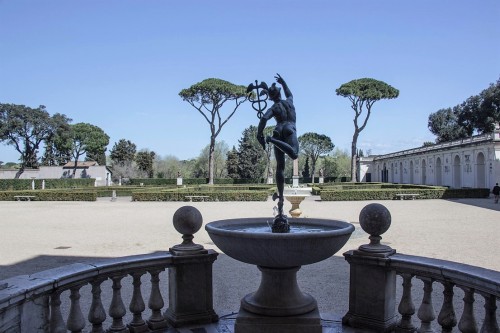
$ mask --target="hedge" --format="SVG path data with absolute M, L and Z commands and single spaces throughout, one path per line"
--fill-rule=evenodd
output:
M 132 194 L 132 201 L 188 201 L 187 196 L 208 196 L 204 201 L 266 201 L 269 195 L 268 191 L 245 190 L 237 191 L 206 191 L 187 189 L 173 191 L 169 190 L 163 191 L 134 191 Z
M 347 183 L 345 184 L 318 184 L 314 186 L 312 191 L 314 195 L 320 195 L 322 191 L 327 191 L 356 190 L 389 189 L 425 189 L 442 188 L 428 185 L 406 184 L 379 183 Z
M 489 195 L 489 189 L 450 189 L 442 187 L 429 187 L 427 189 L 419 188 L 412 188 L 398 189 L 390 188 L 349 190 L 322 190 L 320 195 L 322 201 L 346 201 L 369 200 L 391 200 L 396 198 L 396 194 L 413 193 L 418 195 L 415 199 L 440 199 L 463 198 L 487 198 Z
M 85 188 L 94 187 L 95 183 L 95 179 L 89 178 L 78 179 L 68 178 L 61 178 L 59 179 L 45 179 L 45 189 L 77 188 Z M 0 190 L 32 190 L 32 179 L 0 179 Z M 43 179 L 35 179 L 35 189 L 41 189 L 42 185 Z
M 114 190 L 117 197 L 132 196 L 133 191 L 156 191 L 168 189 L 176 189 L 177 187 L 175 184 L 170 186 L 155 187 L 133 186 L 118 186 L 96 187 L 95 189 L 98 197 L 112 197 Z
M 145 186 L 153 186 L 176 185 L 177 183 L 177 179 L 155 178 L 141 178 L 133 179 L 131 178 L 128 183 L 128 185 L 138 186 L 142 184 Z M 263 184 L 265 179 L 234 179 L 230 178 L 220 179 L 216 178 L 214 181 L 214 185 L 222 185 L 245 184 Z M 182 183 L 184 185 L 201 185 L 208 184 L 208 178 L 183 178 Z
M 96 201 L 97 197 L 96 191 L 82 190 L 27 190 L 25 191 L 0 191 L 0 201 L 16 201 L 15 196 L 34 196 L 34 201 Z

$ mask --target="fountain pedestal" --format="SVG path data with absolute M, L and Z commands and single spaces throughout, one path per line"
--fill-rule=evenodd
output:
M 298 333 L 303 332 L 318 333 L 322 333 L 321 321 L 316 300 L 310 295 L 302 292 L 299 288 L 297 283 L 296 274 L 301 267 L 281 268 L 273 268 L 258 266 L 262 274 L 260 286 L 256 292 L 246 295 L 241 301 L 241 307 L 236 320 L 235 327 L 235 332 L 240 333 L 254 333 L 269 332 Z
M 303 213 L 300 209 L 300 204 L 305 198 L 305 196 L 299 195 L 285 195 L 285 198 L 292 204 L 292 208 L 289 211 L 290 215 L 294 218 L 298 218 Z

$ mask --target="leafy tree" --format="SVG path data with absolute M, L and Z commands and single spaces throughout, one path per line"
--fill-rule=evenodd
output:
M 307 178 L 311 177 L 310 169 L 309 164 L 309 157 L 306 157 L 306 160 L 303 171 L 302 172 L 302 177 Z M 314 176 L 313 178 L 313 183 L 314 181 Z
M 260 179 L 264 174 L 266 163 L 265 155 L 261 145 L 260 144 L 257 139 L 257 126 L 251 126 L 243 130 L 242 137 L 239 141 L 238 156 L 238 170 L 239 178 L 246 179 Z
M 430 114 L 428 120 L 428 127 L 431 132 L 436 135 L 436 143 L 468 137 L 476 133 L 485 133 L 492 132 L 500 121 L 500 78 L 495 84 L 491 84 L 478 95 L 471 96 L 462 103 L 451 108 L 444 108 Z
M 100 127 L 87 123 L 78 123 L 71 126 L 70 136 L 72 145 L 72 156 L 74 161 L 73 176 L 75 176 L 79 158 L 84 155 L 88 157 L 103 155 L 109 142 L 109 137 Z
M 160 156 L 156 156 L 154 163 L 154 169 L 157 177 L 160 178 L 175 179 L 179 173 L 183 174 L 182 171 L 182 164 L 180 160 L 176 157 L 172 155 L 168 155 L 162 158 Z M 184 172 L 184 176 L 186 175 Z
M 111 163 L 113 170 L 113 178 L 115 179 L 136 177 L 137 173 L 135 169 L 134 161 L 136 152 L 136 145 L 129 140 L 121 139 L 115 143 L 110 151 L 110 155 Z
M 5 142 L 9 145 L 12 145 L 20 154 L 21 167 L 15 178 L 19 178 L 25 168 L 34 168 L 38 167 L 38 159 L 37 154 L 41 143 L 53 136 L 61 122 L 69 122 L 68 118 L 61 114 L 56 114 L 51 117 L 46 110 L 45 106 L 41 105 L 37 108 L 31 108 L 23 105 L 7 104 L 0 104 L 0 142 Z
M 227 144 L 223 141 L 215 143 L 213 154 L 212 152 L 213 164 L 213 173 L 215 177 L 222 178 L 226 177 L 226 159 L 227 153 L 229 149 Z M 196 178 L 209 178 L 209 168 L 208 170 L 210 155 L 210 145 L 207 145 L 200 153 L 200 154 L 197 158 L 194 166 L 193 175 Z
M 435 143 L 430 141 L 425 141 L 424 143 L 423 141 L 422 147 L 429 147 L 435 145 Z
M 369 78 L 364 78 L 360 79 L 356 79 L 342 85 L 336 89 L 336 94 L 349 99 L 351 103 L 351 107 L 355 113 L 354 121 L 354 131 L 351 148 L 351 180 L 357 179 L 357 169 L 356 158 L 357 142 L 359 135 L 366 125 L 371 114 L 372 107 L 375 102 L 384 99 L 390 99 L 397 98 L 399 94 L 399 90 L 396 89 L 384 82 Z M 364 111 L 366 110 L 366 114 L 364 119 L 360 118 Z
M 71 131 L 71 126 L 70 124 L 71 120 L 64 115 L 58 114 L 53 116 L 56 127 L 56 129 L 45 141 L 45 149 L 44 154 L 42 157 L 41 164 L 49 166 L 54 165 L 63 165 L 71 160 L 71 148 L 72 148 L 70 135 Z
M 142 173 L 142 175 L 147 177 L 149 178 L 153 178 L 154 174 L 153 165 L 156 154 L 155 152 L 147 150 L 148 149 L 143 149 L 136 153 L 135 159 L 137 166 L 138 170 Z
M 214 175 L 215 149 L 216 139 L 222 128 L 234 114 L 239 106 L 247 100 L 246 87 L 235 85 L 229 82 L 220 79 L 210 78 L 193 85 L 189 88 L 182 90 L 179 94 L 181 98 L 192 106 L 202 115 L 209 125 L 211 134 L 210 137 L 208 165 L 208 170 L 209 184 L 213 184 Z M 221 114 L 221 109 L 227 101 L 234 101 L 235 103 L 233 108 L 224 120 Z
M 436 140 L 438 143 L 457 139 L 466 137 L 467 133 L 463 127 L 458 123 L 458 106 L 453 109 L 451 108 L 441 109 L 436 112 L 429 115 L 428 122 L 428 127 L 431 132 L 437 136 Z
M 307 158 L 311 159 L 311 171 L 312 181 L 314 184 L 314 177 L 316 169 L 316 165 L 319 157 L 323 155 L 327 154 L 332 151 L 335 147 L 331 140 L 329 136 L 311 132 L 309 132 L 302 135 L 298 138 L 300 144 L 300 148 Z
M 92 152 L 87 152 L 85 159 L 85 161 L 95 161 L 100 165 L 106 165 L 106 157 L 105 150 L 101 151 Z
M 121 139 L 116 143 L 115 143 L 113 147 L 110 151 L 110 156 L 114 165 L 124 166 L 127 164 L 131 164 L 134 160 L 137 149 L 136 150 L 137 146 L 129 140 Z
M 495 126 L 499 124 L 500 120 L 500 78 L 495 84 L 491 84 L 488 88 L 482 91 L 479 96 L 479 106 L 476 110 L 477 114 L 476 126 L 477 130 L 481 133 L 491 132 L 494 130 Z
M 351 161 L 349 153 L 347 150 L 341 150 L 337 148 L 330 154 L 321 159 L 322 165 L 324 172 L 324 176 L 333 177 L 347 177 L 350 173 L 350 161 Z
M 19 169 L 20 167 L 21 166 L 17 163 L 13 162 L 8 162 L 1 166 L 4 169 Z
M 239 161 L 238 156 L 238 152 L 234 146 L 233 146 L 232 150 L 228 151 L 226 161 L 226 166 L 228 178 L 237 179 L 239 178 L 238 167 Z

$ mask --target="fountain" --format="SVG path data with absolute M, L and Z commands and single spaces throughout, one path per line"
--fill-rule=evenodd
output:
M 289 211 L 290 215 L 294 218 L 299 218 L 302 213 L 301 209 L 300 208 L 300 203 L 304 200 L 306 196 L 311 196 L 311 191 L 309 188 L 303 189 L 297 188 L 299 189 L 285 189 L 284 194 L 285 198 L 293 205 Z
M 227 255 L 237 260 L 250 264 L 257 265 L 261 273 L 261 282 L 257 291 L 247 295 L 242 299 L 240 310 L 237 317 L 235 328 L 236 333 L 286 332 L 287 333 L 306 332 L 310 333 L 321 332 L 321 323 L 316 301 L 312 296 L 302 292 L 298 287 L 296 275 L 301 266 L 318 262 L 328 258 L 336 253 L 347 241 L 354 230 L 354 226 L 347 222 L 338 220 L 310 219 L 299 218 L 294 219 L 289 233 L 272 233 L 267 218 L 243 218 L 222 220 L 209 223 L 204 227 L 215 245 Z
M 278 191 L 273 196 L 273 200 L 279 199 L 277 216 L 272 220 L 261 218 L 228 219 L 208 223 L 205 228 L 215 245 L 227 255 L 239 261 L 257 266 L 261 273 L 260 287 L 254 292 L 243 297 L 235 325 L 235 333 L 267 333 L 271 332 L 288 333 L 322 333 L 321 320 L 316 301 L 312 296 L 301 291 L 297 282 L 297 273 L 301 266 L 318 262 L 327 259 L 341 249 L 355 229 L 349 222 L 336 220 L 294 218 L 291 226 L 283 213 L 284 187 L 284 166 L 285 154 L 295 160 L 298 155 L 298 145 L 295 129 L 295 112 L 291 93 L 283 79 L 278 74 L 275 79 L 283 86 L 287 100 L 281 101 L 279 88 L 274 85 L 270 88 L 263 82 L 249 85 L 248 92 L 257 89 L 253 97 L 257 96 L 256 100 L 251 100 L 260 120 L 257 136 L 263 147 L 267 144 L 273 143 L 277 164 L 276 176 Z M 267 121 L 273 117 L 278 121 L 272 137 L 264 138 L 262 133 Z M 264 114 L 267 96 L 274 101 L 274 105 Z

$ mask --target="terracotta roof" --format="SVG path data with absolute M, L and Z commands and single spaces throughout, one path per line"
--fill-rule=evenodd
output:
M 95 161 L 78 161 L 77 164 L 77 168 L 80 167 L 84 168 L 92 166 L 98 166 L 99 164 Z M 74 168 L 76 162 L 72 161 L 67 163 L 62 167 L 65 168 Z

